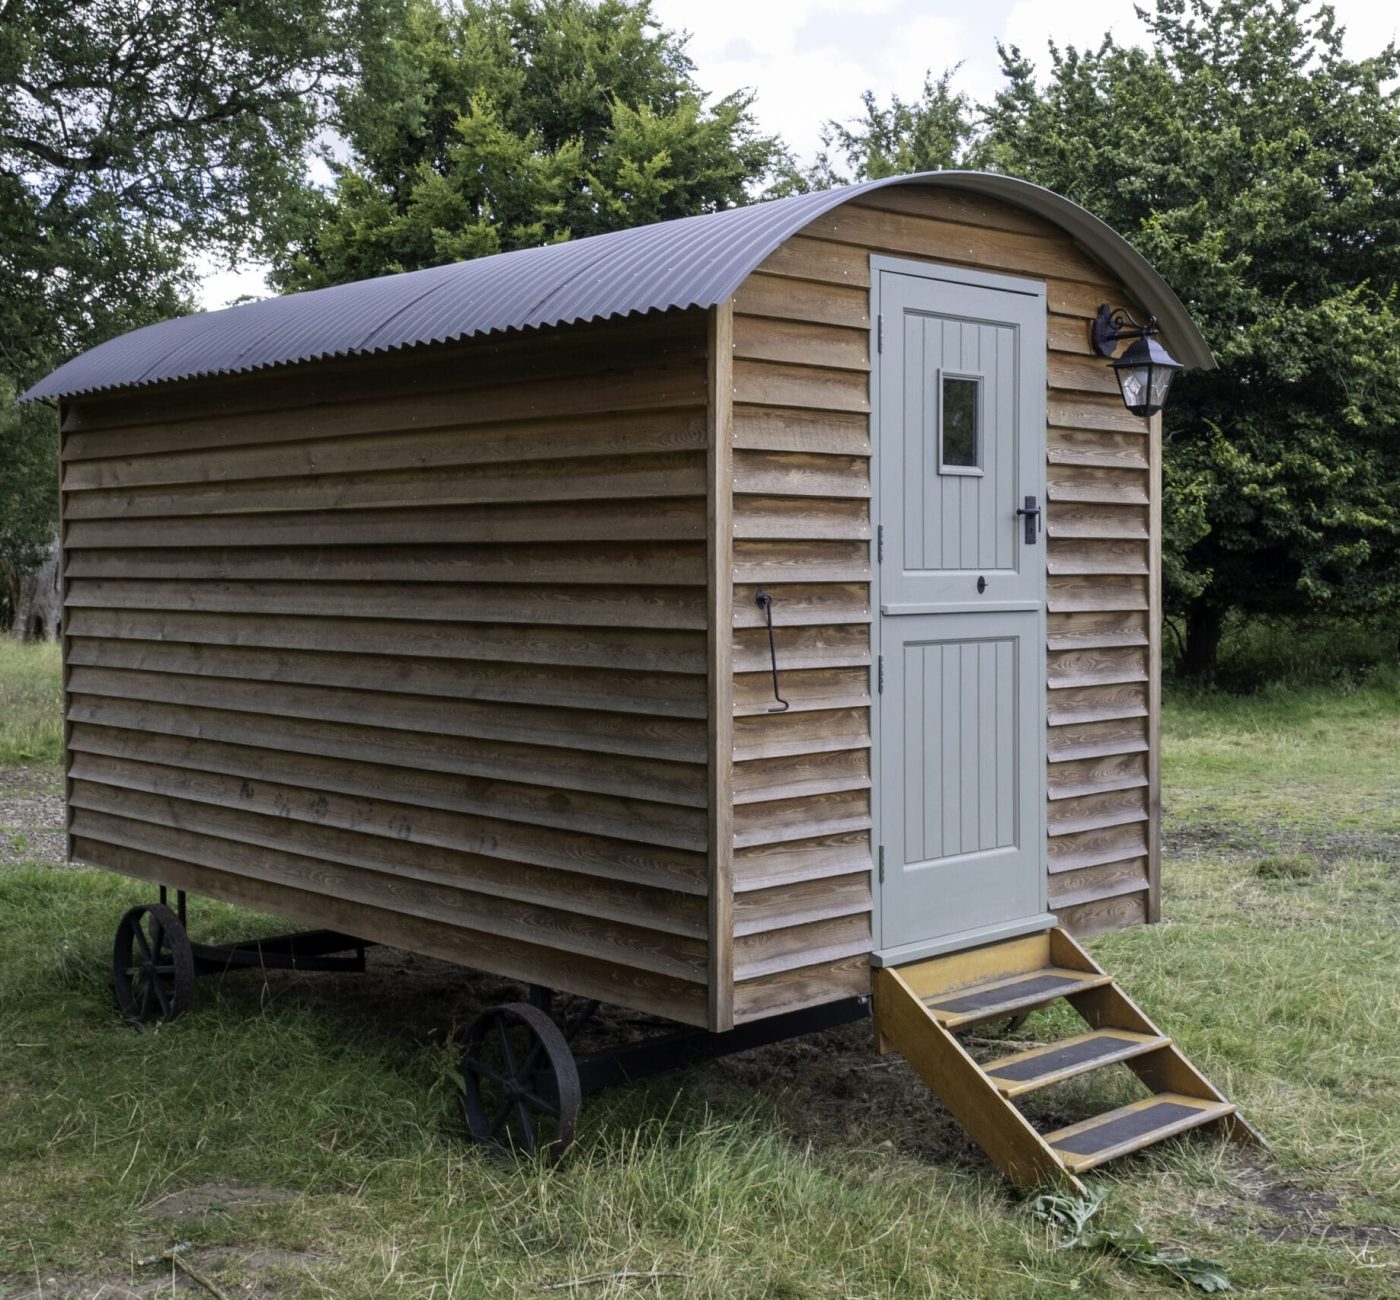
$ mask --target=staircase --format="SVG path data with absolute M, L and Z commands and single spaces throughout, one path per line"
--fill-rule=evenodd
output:
M 1023 1186 L 1056 1185 L 1084 1193 L 1078 1175 L 1107 1161 L 1194 1128 L 1212 1124 L 1228 1140 L 1262 1145 L 1259 1135 L 1066 932 L 1055 930 L 875 972 L 875 1025 L 878 1051 L 898 1050 L 1011 1182 Z M 1017 1108 L 1017 1098 L 1113 1063 L 1122 1063 L 1135 1073 L 1151 1094 L 1138 1101 L 1042 1135 Z M 978 1064 L 958 1039 L 960 1031 L 998 1019 L 1019 1019 L 1064 998 L 1088 1025 L 1088 1032 Z

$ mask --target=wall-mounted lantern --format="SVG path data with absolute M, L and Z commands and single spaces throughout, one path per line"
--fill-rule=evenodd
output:
M 1111 362 L 1126 408 L 1137 416 L 1153 416 L 1164 407 L 1174 375 L 1183 368 L 1155 339 L 1159 329 L 1156 317 L 1149 317 L 1146 325 L 1139 325 L 1123 308 L 1113 309 L 1104 303 L 1100 308 L 1091 328 L 1092 345 L 1101 356 L 1112 357 L 1120 340 L 1127 338 L 1135 340 L 1122 355 Z

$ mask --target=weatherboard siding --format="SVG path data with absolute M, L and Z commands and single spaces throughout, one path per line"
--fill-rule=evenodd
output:
M 65 403 L 63 455 L 70 835 L 81 860 L 473 966 L 699 1024 L 707 1023 L 710 974 L 707 695 L 707 350 L 705 314 L 694 312 L 440 349 L 433 355 L 380 358 Z
M 1152 517 L 1156 490 L 1148 423 L 1125 412 L 1109 370 L 1088 346 L 1088 324 L 1101 302 L 1125 303 L 1123 287 L 1055 227 L 1022 210 L 978 197 L 901 186 L 863 196 L 815 220 L 766 259 L 734 296 L 734 556 L 736 1013 L 740 1018 L 869 990 L 858 952 L 871 946 L 870 687 L 869 257 L 881 253 L 1042 279 L 1048 298 L 1047 706 L 1049 899 L 1064 924 L 1080 933 L 1142 922 L 1155 912 L 1156 834 L 1149 738 L 1155 731 Z M 766 634 L 753 597 L 759 584 L 773 595 L 779 663 L 790 712 L 772 715 Z

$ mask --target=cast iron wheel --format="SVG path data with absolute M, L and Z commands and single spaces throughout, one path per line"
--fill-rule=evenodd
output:
M 557 1162 L 574 1138 L 581 1096 L 577 1067 L 570 1046 L 554 1021 L 540 1009 L 525 1003 L 510 1003 L 487 1010 L 469 1027 L 460 1063 L 463 1111 L 471 1137 L 477 1142 Z
M 172 1021 L 188 1009 L 192 1000 L 195 977 L 193 952 L 183 924 L 172 910 L 160 903 L 135 907 L 123 916 L 114 938 L 113 977 L 116 997 L 122 1016 L 133 1025 Z

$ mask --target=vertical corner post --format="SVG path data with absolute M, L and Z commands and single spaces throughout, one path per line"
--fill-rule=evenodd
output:
M 733 819 L 733 452 L 732 429 L 733 385 L 733 307 L 731 299 L 709 310 L 707 348 L 706 480 L 707 619 L 707 834 L 708 856 L 708 1028 L 715 1032 L 729 1030 L 734 1024 Z
M 69 411 L 66 403 L 60 400 L 57 407 L 57 419 L 59 439 L 59 547 L 61 683 L 62 692 L 63 754 L 65 859 L 73 860 L 75 842 L 72 823 L 72 807 L 73 781 L 71 773 L 70 668 L 71 639 L 69 629 L 69 594 L 70 580 L 68 574 L 68 506 L 63 457 Z
M 1162 417 L 1159 412 L 1149 420 L 1149 535 L 1148 684 L 1148 826 L 1147 830 L 1148 878 L 1147 921 L 1156 924 L 1161 918 L 1161 814 L 1161 702 L 1163 627 L 1162 560 L 1162 449 Z

